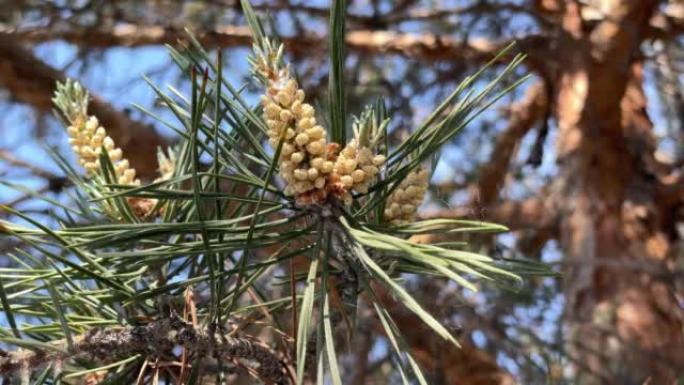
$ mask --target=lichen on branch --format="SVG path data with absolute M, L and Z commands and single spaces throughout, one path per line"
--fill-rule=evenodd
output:
M 66 360 L 85 359 L 104 365 L 139 354 L 145 357 L 167 357 L 173 354 L 173 349 L 180 346 L 184 348 L 197 359 L 215 359 L 228 363 L 237 359 L 248 362 L 255 371 L 260 380 L 277 385 L 285 385 L 289 383 L 285 365 L 276 353 L 260 342 L 250 338 L 212 332 L 209 328 L 197 327 L 173 315 L 144 325 L 109 328 L 94 328 L 85 334 L 75 337 L 70 351 L 66 342 L 61 340 L 50 343 L 51 349 L 19 350 L 12 352 L 0 351 L 0 376 L 7 378 L 27 376 L 36 371 L 47 367 L 60 368 Z

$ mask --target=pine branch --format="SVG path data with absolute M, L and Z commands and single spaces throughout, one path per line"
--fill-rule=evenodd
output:
M 246 360 L 256 365 L 256 373 L 260 379 L 279 385 L 288 384 L 285 365 L 275 352 L 257 341 L 248 338 L 232 336 L 228 334 L 213 333 L 209 328 L 196 327 L 176 316 L 170 316 L 142 326 L 131 326 L 119 328 L 95 328 L 83 335 L 74 337 L 73 348 L 69 352 L 65 339 L 49 343 L 49 347 L 9 352 L 0 352 L 0 375 L 9 378 L 16 375 L 23 376 L 47 367 L 60 368 L 65 361 L 73 359 L 91 359 L 103 365 L 138 354 L 148 357 L 161 357 L 171 355 L 173 348 L 179 346 L 200 359 L 214 358 L 224 362 L 236 359 Z
M 38 368 L 60 367 L 62 361 L 80 358 L 109 363 L 122 358 L 130 362 L 136 357 L 170 357 L 177 346 L 198 358 L 215 358 L 222 362 L 238 358 L 256 363 L 255 375 L 269 383 L 286 384 L 285 366 L 271 350 L 252 340 L 214 333 L 215 329 L 195 327 L 177 318 L 164 316 L 146 326 L 99 329 L 64 340 L 67 335 L 83 333 L 94 307 L 99 325 L 120 325 L 121 316 L 115 306 L 125 307 L 127 318 L 139 311 L 152 316 L 165 295 L 178 299 L 191 285 L 212 298 L 198 306 L 196 316 L 212 326 L 219 315 L 266 312 L 274 331 L 285 330 L 278 322 L 278 311 L 296 311 L 296 384 L 304 384 L 307 374 L 322 383 L 329 375 L 332 385 L 342 385 L 338 354 L 343 320 L 352 332 L 355 324 L 357 297 L 362 293 L 371 303 L 398 358 L 397 363 L 402 376 L 427 384 L 415 360 L 407 352 L 400 331 L 373 288 L 384 287 L 443 340 L 459 346 L 451 332 L 404 288 L 398 278 L 403 274 L 446 278 L 470 291 L 477 291 L 481 281 L 520 285 L 520 274 L 547 274 L 546 270 L 527 262 L 496 259 L 468 251 L 464 245 L 416 244 L 410 237 L 417 234 L 463 234 L 505 231 L 504 227 L 482 222 L 453 219 L 416 220 L 415 213 L 424 200 L 430 176 L 423 168 L 474 118 L 525 77 L 502 89 L 500 83 L 524 59 L 517 55 L 500 75 L 487 82 L 482 77 L 484 71 L 503 60 L 506 50 L 498 55 L 484 68 L 463 81 L 402 143 L 392 143 L 387 136 L 389 117 L 381 101 L 370 107 L 354 123 L 347 120 L 344 104 L 342 42 L 353 51 L 353 33 L 344 33 L 344 1 L 339 1 L 332 16 L 332 76 L 330 105 L 331 127 L 320 125 L 313 101 L 307 100 L 284 56 L 284 46 L 265 34 L 259 18 L 246 0 L 241 4 L 254 38 L 251 69 L 263 88 L 259 106 L 251 106 L 241 95 L 242 90 L 223 79 L 220 66 L 192 34 L 179 49 L 170 49 L 172 59 L 193 78 L 190 98 L 172 88 L 168 94 L 152 84 L 155 94 L 178 122 L 172 123 L 140 108 L 176 131 L 182 139 L 174 159 L 159 158 L 168 178 L 145 186 L 117 178 L 118 154 L 104 131 L 92 124 L 81 133 L 86 97 L 80 92 L 64 94 L 55 101 L 66 117 L 79 117 L 70 131 L 75 149 L 87 165 L 100 165 L 101 183 L 87 183 L 61 159 L 60 163 L 96 203 L 111 201 L 123 222 L 75 226 L 71 220 L 56 231 L 19 212 L 11 212 L 34 227 L 2 223 L 7 234 L 20 238 L 48 261 L 65 267 L 59 271 L 31 255 L 21 254 L 28 263 L 16 258 L 23 268 L 12 274 L 4 288 L 13 301 L 3 301 L 3 313 L 29 315 L 53 322 L 16 329 L 15 336 L 28 330 L 48 330 L 29 341 L 7 337 L 0 341 L 34 350 L 4 354 L 0 359 L 0 375 L 19 374 L 25 379 Z M 292 298 L 261 294 L 261 284 L 283 283 L 273 269 L 306 254 L 306 266 L 291 275 Z M 130 212 L 126 201 L 134 198 L 166 201 L 160 221 L 142 221 Z M 55 287 L 49 299 L 54 306 L 45 309 L 41 284 L 47 276 Z M 201 172 L 198 160 L 209 156 L 214 162 L 211 172 Z M 44 241 L 78 257 L 74 261 L 43 246 Z M 235 184 L 230 192 L 221 192 L 218 184 L 224 180 Z M 296 293 L 297 281 L 306 283 L 301 296 Z M 16 301 L 15 293 L 30 293 L 23 302 Z M 487 83 L 480 92 L 471 89 L 482 82 Z M 354 137 L 345 139 L 349 122 Z M 49 345 L 35 340 L 59 341 Z M 215 214 L 204 209 L 217 206 Z

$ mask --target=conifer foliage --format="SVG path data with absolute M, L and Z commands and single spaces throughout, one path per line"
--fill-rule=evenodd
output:
M 27 384 L 76 383 L 96 374 L 101 384 L 198 384 L 210 377 L 217 384 L 236 376 L 250 376 L 255 384 L 345 383 L 346 372 L 339 358 L 353 349 L 346 337 L 362 322 L 379 322 L 385 333 L 402 383 L 427 383 L 381 298 L 391 295 L 446 340 L 458 344 L 456 338 L 405 289 L 401 279 L 411 275 L 442 277 L 473 291 L 484 281 L 502 284 L 521 282 L 521 274 L 546 274 L 544 267 L 520 260 L 495 259 L 475 253 L 465 245 L 416 244 L 410 237 L 415 234 L 500 232 L 506 229 L 495 224 L 455 219 L 420 220 L 416 213 L 428 190 L 430 164 L 438 158 L 440 147 L 454 138 L 469 121 L 508 90 L 496 86 L 523 59 L 516 55 L 501 75 L 479 91 L 471 90 L 480 73 L 467 78 L 406 140 L 393 144 L 388 133 L 390 122 L 381 99 L 354 118 L 347 117 L 344 87 L 344 0 L 331 6 L 331 81 L 326 116 L 307 99 L 284 55 L 286 48 L 267 33 L 248 2 L 241 4 L 255 41 L 251 63 L 255 80 L 263 87 L 260 101 L 252 104 L 242 96 L 242 88 L 225 80 L 220 57 L 207 53 L 190 33 L 186 44 L 169 49 L 171 57 L 190 78 L 191 95 L 149 84 L 177 121 L 170 122 L 142 109 L 179 133 L 178 148 L 159 151 L 159 178 L 147 184 L 136 179 L 134 170 L 94 116 L 87 115 L 88 95 L 77 82 L 58 84 L 54 104 L 63 120 L 80 167 L 75 169 L 61 154 L 53 155 L 74 184 L 72 205 L 49 200 L 59 211 L 53 224 L 45 225 L 20 212 L 11 211 L 15 220 L 0 222 L 1 235 L 19 239 L 24 246 L 10 255 L 16 266 L 1 270 L 0 297 L 7 327 L 0 328 L 0 342 L 12 348 L 0 352 L 0 376 Z M 356 317 L 360 306 L 375 311 L 375 321 Z M 492 60 L 503 61 L 505 52 Z

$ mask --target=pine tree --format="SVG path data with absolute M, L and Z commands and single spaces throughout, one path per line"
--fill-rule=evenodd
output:
M 24 223 L 0 222 L 1 234 L 17 238 L 32 251 L 17 250 L 9 256 L 21 267 L 3 270 L 0 297 L 8 328 L 0 329 L 0 341 L 13 347 L 0 353 L 0 376 L 27 383 L 178 384 L 223 383 L 233 376 L 250 375 L 255 383 L 300 384 L 311 381 L 345 384 L 341 360 L 360 321 L 359 309 L 376 314 L 394 353 L 397 374 L 404 383 L 427 384 L 382 299 L 391 294 L 445 340 L 459 344 L 453 333 L 420 305 L 402 283 L 412 275 L 442 277 L 475 292 L 481 280 L 507 285 L 520 283 L 522 274 L 547 274 L 546 268 L 523 260 L 499 260 L 472 252 L 466 244 L 418 244 L 409 239 L 412 234 L 455 233 L 472 234 L 506 231 L 502 225 L 455 219 L 421 220 L 415 215 L 427 192 L 427 186 L 441 146 L 451 140 L 471 120 L 511 88 L 496 87 L 523 58 L 516 55 L 505 70 L 480 91 L 471 90 L 480 73 L 468 78 L 401 143 L 393 143 L 388 135 L 389 119 L 382 98 L 351 119 L 346 107 L 344 83 L 344 1 L 333 2 L 330 30 L 330 81 L 326 115 L 306 97 L 284 55 L 283 45 L 269 35 L 247 1 L 242 4 L 255 41 L 250 61 L 255 82 L 261 86 L 262 99 L 252 106 L 223 76 L 221 56 L 213 57 L 189 34 L 187 44 L 169 50 L 174 61 L 192 79 L 190 96 L 150 85 L 177 121 L 157 120 L 177 131 L 181 141 L 175 149 L 158 150 L 160 176 L 150 184 L 140 183 L 133 166 L 88 109 L 89 96 L 76 81 L 58 84 L 54 102 L 80 166 L 73 168 L 61 154 L 53 155 L 75 186 L 71 204 L 49 201 L 63 214 L 55 214 L 56 228 L 39 222 L 22 212 L 10 211 Z M 492 61 L 504 60 L 507 50 Z

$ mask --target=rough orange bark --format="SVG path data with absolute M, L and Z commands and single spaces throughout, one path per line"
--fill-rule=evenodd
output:
M 593 3 L 605 14 L 601 20 L 592 25 L 584 19 L 580 2 L 566 2 L 563 11 L 562 26 L 564 34 L 559 51 L 562 64 L 557 73 L 556 115 L 559 131 L 557 150 L 563 187 L 561 225 L 563 235 L 561 243 L 566 255 L 565 293 L 567 297 L 566 317 L 569 327 L 569 352 L 584 366 L 579 372 L 577 384 L 640 384 L 649 379 L 655 384 L 672 384 L 684 362 L 684 338 L 682 334 L 682 315 L 668 285 L 652 269 L 666 270 L 672 258 L 669 243 L 673 228 L 665 213 L 668 209 L 655 200 L 658 181 L 654 169 L 652 127 L 646 114 L 638 52 L 640 45 L 646 35 L 648 22 L 658 2 L 604 0 Z

